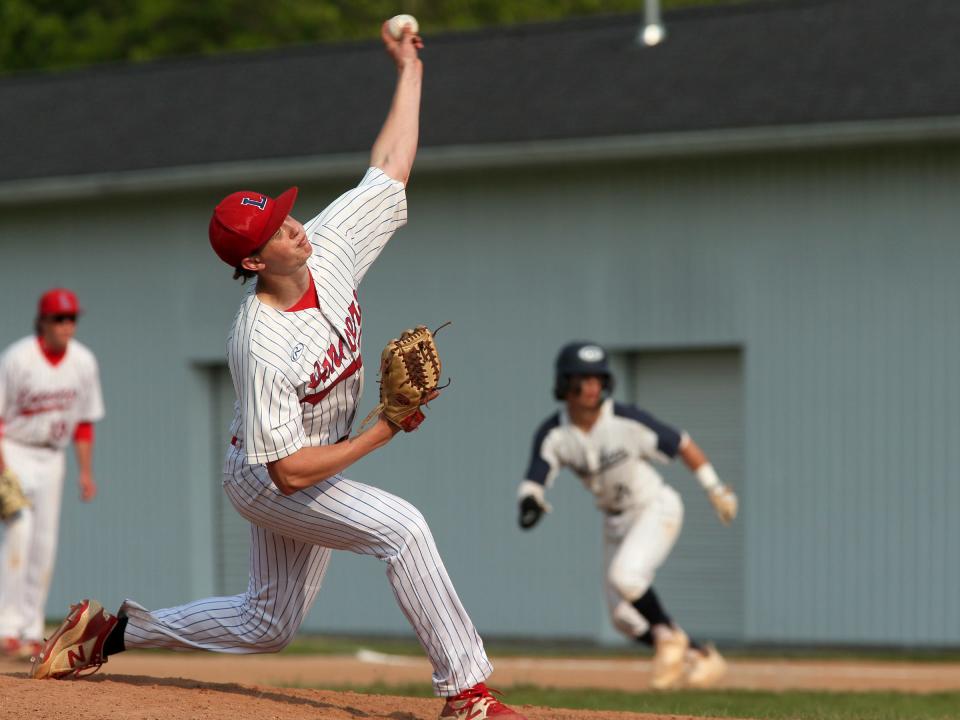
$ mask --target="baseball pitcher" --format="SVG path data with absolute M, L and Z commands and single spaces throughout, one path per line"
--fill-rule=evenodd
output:
M 407 222 L 406 186 L 417 148 L 422 65 L 418 54 L 423 42 L 406 26 L 398 40 L 383 23 L 382 40 L 398 71 L 392 107 L 370 153 L 370 167 L 360 182 L 303 225 L 291 215 L 298 190 L 293 187 L 275 197 L 246 190 L 228 195 L 215 209 L 207 232 L 214 252 L 240 277 L 256 279 L 236 315 L 227 343 L 228 362 L 236 395 L 235 416 L 229 432 L 223 486 L 235 509 L 251 523 L 250 585 L 236 596 L 200 600 L 154 611 L 128 599 L 115 616 L 90 599 L 79 603 L 43 649 L 31 672 L 35 678 L 63 678 L 98 667 L 108 656 L 128 648 L 161 647 L 239 653 L 276 652 L 289 643 L 318 595 L 334 549 L 363 554 L 382 560 L 391 589 L 432 664 L 434 691 L 446 699 L 439 716 L 446 719 L 521 718 L 493 696 L 484 682 L 493 670 L 480 638 L 452 584 L 424 516 L 408 502 L 377 487 L 347 478 L 343 473 L 359 459 L 389 443 L 400 431 L 412 431 L 425 419 L 418 407 L 436 396 L 440 365 L 431 334 L 424 326 L 407 331 L 389 344 L 381 359 L 382 411 L 368 430 L 351 435 L 365 374 L 361 346 L 364 318 L 358 295 L 359 284 L 397 229 Z

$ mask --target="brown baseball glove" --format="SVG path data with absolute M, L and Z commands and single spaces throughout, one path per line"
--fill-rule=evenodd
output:
M 12 518 L 21 510 L 30 505 L 29 501 L 24 494 L 18 478 L 9 468 L 5 468 L 0 475 L 0 521 L 6 521 Z
M 420 408 L 435 396 L 440 387 L 441 363 L 434 338 L 435 333 L 450 323 L 446 323 L 432 332 L 425 326 L 421 325 L 412 330 L 405 330 L 399 338 L 389 341 L 381 354 L 380 373 L 380 402 L 363 421 L 361 429 L 380 413 L 389 421 L 406 432 L 414 430 L 426 419 Z

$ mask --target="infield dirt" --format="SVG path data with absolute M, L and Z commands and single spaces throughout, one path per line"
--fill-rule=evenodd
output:
M 5 719 L 190 720 L 274 720 L 435 720 L 442 703 L 438 700 L 366 695 L 289 686 L 338 686 L 427 682 L 430 667 L 423 658 L 362 653 L 357 656 L 266 655 L 241 657 L 200 653 L 129 653 L 113 657 L 98 675 L 78 681 L 35 681 L 28 679 L 26 663 L 0 659 L 0 717 Z M 825 661 L 731 661 L 730 675 L 723 687 L 784 690 L 799 689 L 935 691 L 960 689 L 960 665 L 952 663 L 916 663 Z M 646 687 L 650 666 L 647 660 L 536 658 L 493 658 L 497 669 L 489 684 L 507 690 L 515 684 L 534 684 L 544 687 L 587 687 L 641 690 Z M 664 717 L 655 715 L 523 707 L 517 708 L 532 720 L 637 720 Z

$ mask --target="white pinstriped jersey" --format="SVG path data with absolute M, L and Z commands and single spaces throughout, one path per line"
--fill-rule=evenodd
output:
M 586 488 L 594 495 L 597 507 L 607 512 L 619 512 L 645 504 L 657 495 L 663 485 L 663 479 L 649 461 L 654 460 L 665 463 L 676 456 L 683 438 L 683 433 L 659 421 L 648 413 L 632 405 L 619 404 L 608 398 L 602 405 L 599 419 L 589 432 L 585 432 L 571 422 L 565 408 L 542 423 L 535 436 L 531 459 L 526 474 L 526 479 L 549 487 L 562 467 L 569 467 L 581 480 Z
M 12 344 L 0 358 L 0 417 L 3 421 L 3 435 L 9 439 L 25 445 L 53 447 L 60 449 L 69 444 L 78 423 L 99 421 L 105 415 L 96 358 L 89 349 L 76 340 L 71 340 L 61 361 L 55 365 L 46 360 L 36 335 L 31 335 Z
M 304 226 L 314 250 L 307 263 L 317 290 L 320 307 L 287 313 L 268 306 L 257 299 L 254 286 L 238 311 L 228 341 L 228 359 L 237 399 L 231 431 L 248 464 L 266 464 L 294 453 L 302 447 L 332 444 L 349 434 L 363 385 L 363 370 L 361 352 L 362 314 L 356 293 L 358 285 L 393 233 L 406 222 L 406 198 L 404 185 L 371 167 L 357 187 L 349 190 Z
M 358 187 L 348 192 L 305 226 L 315 252 L 308 261 L 321 308 L 282 312 L 262 304 L 252 293 L 240 307 L 229 341 L 229 363 L 238 399 L 232 432 L 235 437 L 225 460 L 223 484 L 232 505 L 251 523 L 250 576 L 246 593 L 210 598 L 151 612 L 129 599 L 121 609 L 129 619 L 124 635 L 126 647 L 202 648 L 234 653 L 274 652 L 288 644 L 318 595 L 333 549 L 381 558 L 395 598 L 431 661 L 435 693 L 450 697 L 486 679 L 493 670 L 481 641 L 448 576 L 425 518 L 413 505 L 383 490 L 336 475 L 286 496 L 273 483 L 265 464 L 296 452 L 300 447 L 330 444 L 348 435 L 362 387 L 361 334 L 362 317 L 355 288 L 394 231 L 407 221 L 404 186 L 371 167 Z

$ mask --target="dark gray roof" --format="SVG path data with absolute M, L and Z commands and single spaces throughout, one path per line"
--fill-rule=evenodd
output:
M 638 47 L 634 40 L 642 17 L 621 15 L 426 37 L 422 146 L 462 145 L 864 120 L 960 116 L 957 70 L 960 64 L 960 3 L 955 0 L 787 0 L 685 10 L 666 14 L 669 40 L 653 49 Z M 106 67 L 53 74 L 32 73 L 0 77 L 1 181 L 364 151 L 370 146 L 387 109 L 395 77 L 378 41 Z

